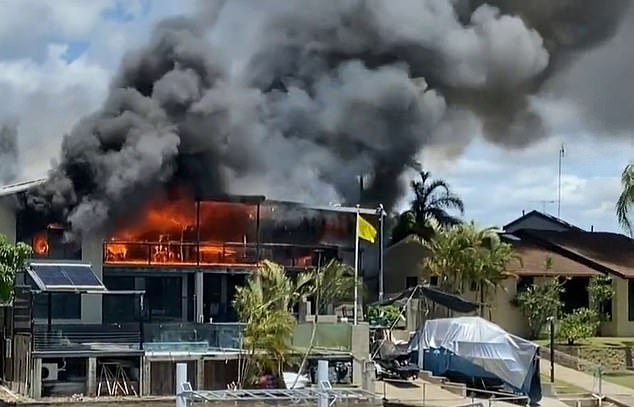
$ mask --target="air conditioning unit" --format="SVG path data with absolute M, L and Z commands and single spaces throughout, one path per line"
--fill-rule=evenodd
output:
M 58 380 L 58 376 L 59 368 L 57 363 L 43 363 L 42 366 L 42 373 L 41 375 L 42 381 L 56 381 Z

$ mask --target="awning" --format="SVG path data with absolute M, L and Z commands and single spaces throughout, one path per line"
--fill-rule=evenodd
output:
M 396 303 L 403 303 L 410 298 L 426 298 L 453 311 L 463 313 L 469 313 L 474 311 L 478 308 L 478 304 L 468 301 L 457 295 L 447 293 L 439 289 L 427 286 L 423 286 L 419 285 L 408 289 L 399 293 L 388 295 L 388 297 L 382 301 L 373 303 L 372 305 L 390 305 Z

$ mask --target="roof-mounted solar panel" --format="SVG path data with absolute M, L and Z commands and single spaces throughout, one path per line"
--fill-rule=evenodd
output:
M 31 278 L 40 291 L 49 292 L 57 292 L 98 291 L 106 291 L 105 287 L 101 281 L 93 272 L 90 264 L 79 263 L 33 262 L 29 264 L 28 273 Z

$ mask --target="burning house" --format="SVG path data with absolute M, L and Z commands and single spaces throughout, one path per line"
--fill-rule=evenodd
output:
M 29 393 L 37 396 L 74 392 L 96 395 L 95 376 L 89 380 L 108 357 L 130 364 L 127 375 L 133 386 L 147 394 L 169 394 L 173 389 L 168 380 L 166 389 L 152 381 L 158 371 L 173 369 L 174 352 L 189 355 L 193 368 L 202 370 L 195 379 L 209 388 L 224 386 L 235 366 L 214 367 L 214 360 L 236 360 L 239 343 L 237 318 L 231 305 L 235 290 L 262 259 L 269 259 L 285 266 L 290 272 L 302 270 L 334 258 L 352 264 L 354 259 L 355 215 L 325 207 L 309 207 L 303 204 L 268 200 L 261 196 L 201 196 L 179 189 L 149 200 L 135 211 L 112 219 L 106 227 L 79 236 L 69 234 L 68 225 L 33 209 L 24 203 L 30 192 L 44 181 L 39 180 L 3 187 L 0 191 L 0 232 L 16 242 L 25 242 L 33 247 L 33 260 L 28 275 L 32 278 L 18 277 L 16 302 L 30 302 L 30 317 L 16 312 L 15 318 L 23 320 L 23 333 L 32 336 L 30 348 L 32 361 L 23 360 L 32 376 L 21 380 L 30 383 Z M 57 290 L 48 286 L 42 288 L 36 283 L 52 279 L 45 268 L 61 264 L 60 274 L 69 275 L 68 267 L 84 265 L 87 273 L 91 273 L 103 290 L 76 287 Z M 39 379 L 33 372 L 44 366 L 68 369 L 76 379 L 65 377 L 61 370 L 50 377 L 45 369 Z M 361 253 L 361 268 L 376 271 L 373 262 L 364 261 L 363 253 L 372 255 L 372 247 L 367 245 Z M 109 342 L 107 351 L 103 346 L 84 348 L 86 343 Z M 28 299 L 21 288 L 28 286 L 38 292 Z M 19 339 L 14 339 L 14 349 L 20 348 Z

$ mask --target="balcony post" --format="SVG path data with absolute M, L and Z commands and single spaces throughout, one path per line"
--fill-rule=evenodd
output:
M 261 207 L 260 202 L 257 203 L 256 218 L 256 258 L 258 263 L 260 262 L 261 258 L 260 247 L 261 243 L 260 228 L 260 213 Z
M 143 351 L 144 337 L 144 294 L 139 294 L 139 349 Z
M 197 263 L 196 261 L 197 266 L 200 266 L 200 200 L 196 200 L 196 241 Z

